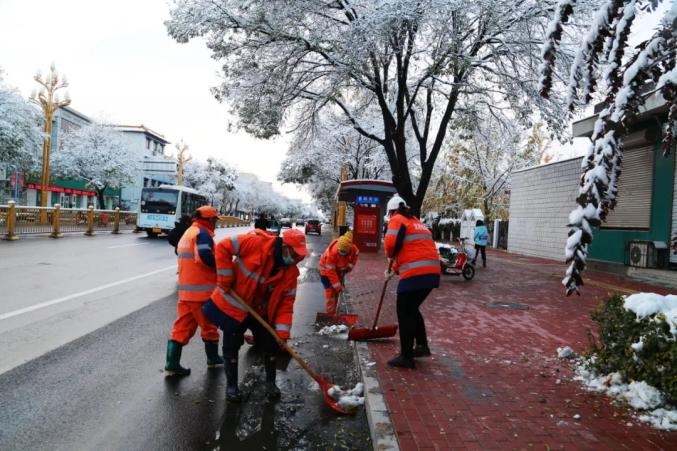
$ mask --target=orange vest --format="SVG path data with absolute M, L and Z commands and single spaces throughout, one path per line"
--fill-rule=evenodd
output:
M 229 316 L 240 322 L 246 318 L 247 312 L 227 291 L 233 290 L 271 324 L 281 338 L 286 339 L 290 336 L 297 282 L 300 273 L 296 265 L 281 266 L 274 276 L 269 275 L 274 265 L 274 248 L 278 237 L 258 229 L 248 233 L 225 238 L 216 245 L 217 286 L 211 294 L 211 298 L 218 308 Z
M 338 273 L 342 272 L 346 273 L 351 272 L 357 262 L 359 251 L 356 245 L 352 245 L 348 255 L 344 256 L 340 255 L 337 243 L 338 239 L 334 239 L 330 244 L 322 255 L 319 261 L 319 266 L 320 274 L 328 278 L 335 289 L 340 288 L 341 282 Z
M 197 237 L 200 233 L 201 227 L 194 223 L 184 234 L 181 238 L 177 246 L 178 266 L 179 275 L 178 280 L 178 287 L 179 299 L 186 301 L 206 302 L 216 285 L 216 274 L 214 269 L 204 264 L 199 257 L 196 241 Z M 206 229 L 201 229 L 207 231 L 213 238 L 213 233 Z
M 417 218 L 409 218 L 396 213 L 389 221 L 384 243 L 385 252 L 388 257 L 393 257 L 397 236 L 400 228 L 404 224 L 406 232 L 402 246 L 395 258 L 393 269 L 400 274 L 400 279 L 405 279 L 414 276 L 433 274 L 440 274 L 440 267 L 439 256 L 431 233 Z

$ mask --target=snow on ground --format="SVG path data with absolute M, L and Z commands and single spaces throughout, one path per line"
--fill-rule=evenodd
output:
M 326 326 L 321 329 L 317 332 L 320 335 L 330 336 L 344 334 L 348 334 L 348 327 L 345 325 L 339 324 L 341 325 L 336 325 Z
M 668 295 L 664 296 L 653 293 L 638 293 L 625 297 L 624 302 L 624 309 L 634 312 L 638 320 L 648 316 L 652 316 L 661 313 L 665 316 L 666 321 L 670 328 L 672 335 L 677 336 L 677 295 Z
M 336 385 L 332 386 L 328 391 L 329 396 L 336 401 L 339 406 L 347 410 L 351 410 L 355 409 L 359 406 L 364 404 L 364 400 L 363 393 L 364 387 L 363 383 L 359 382 L 351 389 L 344 390 Z
M 576 357 L 577 355 L 574 350 L 570 347 L 569 346 L 565 346 L 563 347 L 558 347 L 557 350 L 558 358 L 563 359 L 571 359 Z
M 660 391 L 643 381 L 633 381 L 628 384 L 624 382 L 621 375 L 617 372 L 602 376 L 599 375 L 589 368 L 589 361 L 581 358 L 576 361 L 574 380 L 582 381 L 587 390 L 598 392 L 603 392 L 609 396 L 625 401 L 635 409 L 643 411 L 638 417 L 639 421 L 649 422 L 656 428 L 664 430 L 677 431 L 677 408 L 664 404 L 664 399 Z

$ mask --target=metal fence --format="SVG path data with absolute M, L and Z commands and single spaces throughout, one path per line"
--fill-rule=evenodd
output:
M 103 210 L 62 208 L 58 205 L 51 207 L 40 207 L 18 206 L 11 202 L 7 205 L 0 205 L 0 237 L 7 240 L 16 240 L 20 235 L 37 234 L 48 234 L 55 238 L 61 237 L 63 232 L 81 232 L 87 235 L 92 235 L 96 232 L 105 232 L 118 233 L 123 230 L 136 230 L 137 212 L 114 210 Z

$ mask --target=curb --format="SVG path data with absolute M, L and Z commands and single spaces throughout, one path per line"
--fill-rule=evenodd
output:
M 385 402 L 381 386 L 376 372 L 373 358 L 366 342 L 353 342 L 353 346 L 356 358 L 364 386 L 365 406 L 373 448 L 376 451 L 392 450 L 396 451 L 400 450 L 396 435 Z M 372 366 L 367 364 L 372 362 Z

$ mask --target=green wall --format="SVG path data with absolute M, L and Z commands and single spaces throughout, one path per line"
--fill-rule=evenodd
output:
M 619 263 L 624 263 L 625 243 L 631 240 L 644 240 L 663 241 L 669 244 L 670 239 L 672 199 L 675 161 L 675 150 L 666 159 L 663 155 L 663 148 L 660 138 L 655 147 L 653 190 L 652 194 L 651 225 L 649 230 L 642 231 L 634 230 L 604 229 L 596 228 L 593 233 L 593 238 L 589 251 L 590 259 L 609 261 Z

